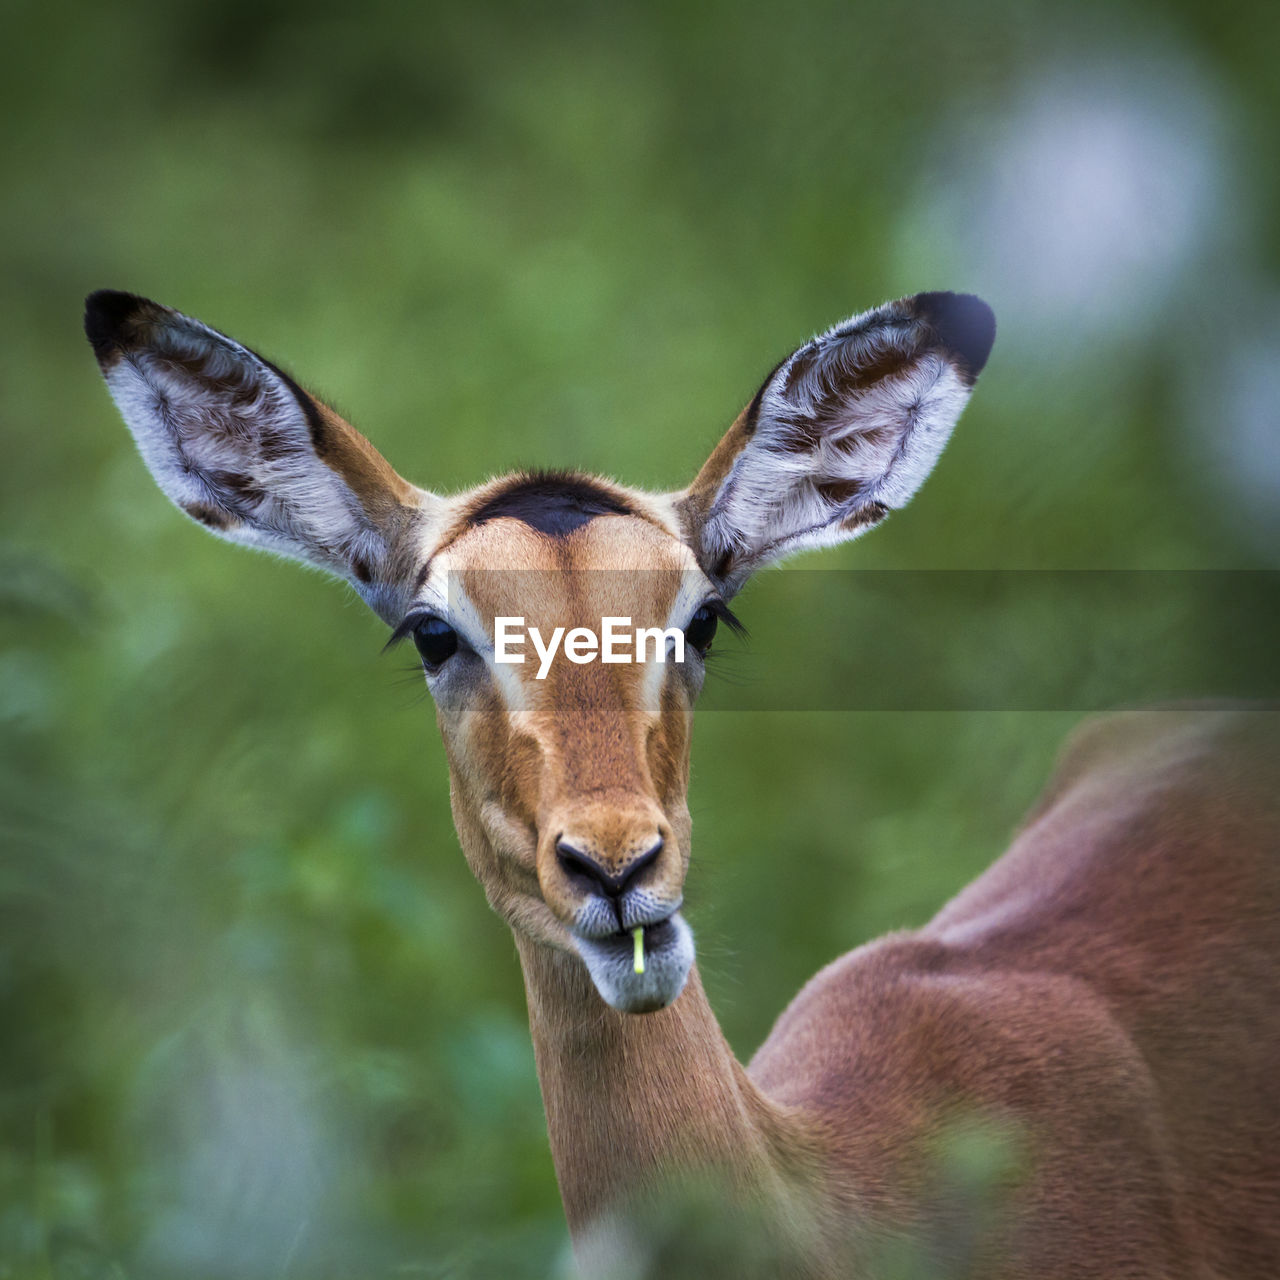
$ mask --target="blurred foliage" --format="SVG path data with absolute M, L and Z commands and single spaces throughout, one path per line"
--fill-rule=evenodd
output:
M 971 1280 L 994 1273 L 1020 1191 L 1026 1185 L 1030 1163 L 1024 1139 L 1009 1121 L 990 1114 L 956 1113 L 942 1119 L 933 1135 L 916 1146 L 902 1143 L 900 1176 L 912 1180 L 915 1215 L 910 1221 L 850 1220 L 837 1257 L 851 1277 L 873 1276 L 880 1280 Z M 580 1246 L 591 1275 L 606 1280 L 696 1280 L 721 1276 L 760 1280 L 806 1275 L 813 1247 L 802 1216 L 791 1205 L 777 1216 L 755 1204 L 743 1207 L 730 1186 L 705 1173 L 687 1180 L 675 1179 L 647 1200 L 628 1206 L 625 1220 L 604 1219 Z
M 17 0 L 5 10 L 0 258 L 9 304 L 0 316 L 0 416 L 9 464 L 0 470 L 0 825 L 0 1278 L 542 1276 L 569 1265 L 512 943 L 466 872 L 449 821 L 445 764 L 422 687 L 401 656 L 378 659 L 381 625 L 320 577 L 221 546 L 166 506 L 110 406 L 78 327 L 81 297 L 95 286 L 130 288 L 189 311 L 264 350 L 347 411 L 411 479 L 448 490 L 519 463 L 573 464 L 661 488 L 684 483 L 775 358 L 844 313 L 920 288 L 972 288 L 995 304 L 1002 336 L 974 404 L 922 499 L 868 540 L 805 562 L 878 568 L 1275 567 L 1279 350 L 1275 6 L 1197 1 L 874 5 L 812 0 L 785 9 L 713 3 L 421 5 L 132 0 L 117 6 Z M 693 794 L 697 842 L 687 895 L 708 988 L 732 1043 L 747 1056 L 800 983 L 824 961 L 883 930 L 919 923 L 996 854 L 1042 780 L 1071 714 L 712 713 L 698 724 Z M 802 664 L 807 637 L 828 624 L 815 598 L 755 660 Z M 740 612 L 767 617 L 776 575 L 753 586 Z M 921 649 L 947 645 L 921 617 Z

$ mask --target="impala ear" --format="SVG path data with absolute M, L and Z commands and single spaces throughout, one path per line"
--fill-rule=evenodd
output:
M 850 319 L 802 346 L 776 368 L 675 504 L 702 568 L 732 593 L 759 566 L 798 550 L 836 543 L 856 536 L 908 501 L 932 468 L 962 411 L 994 341 L 995 319 L 989 307 L 975 296 L 928 292 L 890 303 Z
M 362 435 L 266 359 L 198 321 L 143 298 L 123 292 L 98 291 L 86 300 L 85 328 L 110 391 L 158 485 L 181 510 L 223 538 L 292 556 L 346 578 L 383 617 L 395 615 L 409 532 L 438 501 L 403 480 Z

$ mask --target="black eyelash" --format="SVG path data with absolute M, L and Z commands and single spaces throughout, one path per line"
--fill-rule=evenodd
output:
M 384 654 L 398 645 L 407 637 L 424 618 L 431 615 L 422 612 L 408 614 L 396 627 L 380 652 Z
M 703 602 L 703 607 L 708 608 L 738 636 L 745 639 L 749 637 L 748 629 L 742 621 L 733 613 L 725 602 L 716 596 Z

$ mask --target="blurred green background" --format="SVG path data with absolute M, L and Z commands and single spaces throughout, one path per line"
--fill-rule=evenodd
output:
M 0 1278 L 546 1276 L 564 1268 L 566 1247 L 511 940 L 466 870 L 449 821 L 445 765 L 428 699 L 405 651 L 379 658 L 385 630 L 349 593 L 313 574 L 220 544 L 169 508 L 139 462 L 79 332 L 81 297 L 93 287 L 129 288 L 191 312 L 267 353 L 339 406 L 416 482 L 447 491 L 517 464 L 571 464 L 659 488 L 684 484 L 771 364 L 815 330 L 893 295 L 946 287 L 982 293 L 1001 319 L 995 355 L 953 443 L 919 501 L 869 538 L 803 564 L 884 568 L 1276 568 L 1280 538 L 1276 8 L 1273 4 L 1071 2 L 522 5 L 18 3 L 5 8 L 0 411 L 7 460 L 1 471 Z M 706 982 L 732 1044 L 747 1057 L 801 982 L 823 962 L 881 931 L 919 923 L 1000 850 L 1076 716 L 1062 713 L 720 713 L 704 714 L 696 732 L 689 906 Z M 802 665 L 807 640 L 829 625 L 815 598 L 752 662 Z M 744 593 L 743 619 L 768 616 L 775 574 Z M 919 618 L 924 644 L 944 662 L 947 637 Z

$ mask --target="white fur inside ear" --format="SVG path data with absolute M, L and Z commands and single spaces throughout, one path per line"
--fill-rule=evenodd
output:
M 155 327 L 149 342 L 126 351 L 104 372 L 108 386 L 159 487 L 184 511 L 223 537 L 301 558 L 349 577 L 353 563 L 375 564 L 386 554 L 385 542 L 342 477 L 317 457 L 306 411 L 287 382 L 256 354 L 190 318 L 172 313 Z
M 701 536 L 711 558 L 732 555 L 740 571 L 793 551 L 838 542 L 857 535 L 887 509 L 903 507 L 931 471 L 968 399 L 971 387 L 961 371 L 905 303 L 892 303 L 837 326 L 800 348 L 778 369 L 760 395 L 754 433 L 734 463 L 712 505 Z

